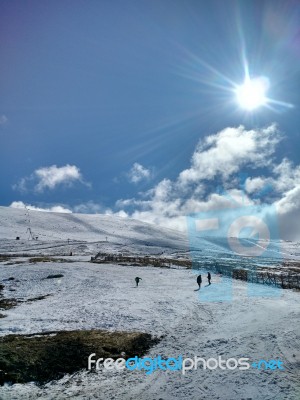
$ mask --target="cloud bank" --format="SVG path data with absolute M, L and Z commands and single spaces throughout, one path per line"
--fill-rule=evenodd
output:
M 35 205 L 25 204 L 24 202 L 20 201 L 15 201 L 11 203 L 10 207 L 13 208 L 24 209 L 26 208 L 33 211 L 51 212 L 64 213 L 72 213 L 72 210 L 69 209 L 59 205 L 44 208 L 33 206 Z
M 276 125 L 272 124 L 266 128 L 246 130 L 243 126 L 227 128 L 200 141 L 191 158 L 190 167 L 180 172 L 175 180 L 164 179 L 141 197 L 129 199 L 121 199 L 117 201 L 116 206 L 118 210 L 130 217 L 176 229 L 186 230 L 186 216 L 192 213 L 231 208 L 247 204 L 257 204 L 262 203 L 273 204 L 276 208 L 283 238 L 292 239 L 300 239 L 300 229 L 296 222 L 300 216 L 300 166 L 294 166 L 292 162 L 286 158 L 278 162 L 275 155 L 278 145 L 283 138 Z
M 68 213 L 91 214 L 98 214 L 115 215 L 119 217 L 128 217 L 127 213 L 123 211 L 115 212 L 108 208 L 106 208 L 102 205 L 94 202 L 93 201 L 89 201 L 72 206 L 66 205 L 40 205 L 38 206 L 24 203 L 23 201 L 14 201 L 8 206 L 12 208 L 25 209 L 36 211 L 48 212 L 63 213 Z

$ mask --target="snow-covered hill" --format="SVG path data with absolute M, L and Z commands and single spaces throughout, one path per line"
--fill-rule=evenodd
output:
M 24 252 L 33 251 L 53 254 L 53 248 L 57 250 L 56 254 L 67 253 L 72 250 L 81 254 L 95 254 L 98 250 L 107 251 L 134 250 L 154 254 L 162 248 L 187 251 L 188 247 L 187 235 L 180 232 L 157 226 L 132 219 L 106 215 L 96 215 L 55 213 L 35 211 L 29 211 L 22 209 L 0 207 L 0 252 Z M 39 240 L 30 240 L 29 227 L 33 236 Z M 16 236 L 21 239 L 16 241 Z
M 41 212 L 39 211 L 28 211 L 20 209 L 4 207 L 0 207 L 0 239 L 14 239 L 16 235 L 23 239 L 28 239 L 28 234 L 27 230 L 29 226 L 35 235 L 41 240 L 62 240 L 71 239 L 91 241 L 105 241 L 107 237 L 109 241 L 117 241 L 121 238 L 130 240 L 131 239 L 137 242 L 150 240 L 154 243 L 165 243 L 173 241 L 180 245 L 185 236 L 179 232 L 149 224 L 132 219 L 100 214 L 84 214 Z

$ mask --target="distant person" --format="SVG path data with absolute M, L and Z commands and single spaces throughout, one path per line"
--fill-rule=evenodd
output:
M 202 279 L 201 275 L 198 275 L 197 278 L 197 283 L 199 287 L 199 291 L 200 290 L 202 281 Z
M 137 277 L 135 278 L 136 286 L 137 287 L 138 287 L 139 281 L 143 279 L 138 277 Z
M 211 285 L 211 275 L 209 271 L 207 277 L 209 285 Z

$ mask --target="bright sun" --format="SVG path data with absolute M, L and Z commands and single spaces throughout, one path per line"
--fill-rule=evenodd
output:
M 255 79 L 246 78 L 243 84 L 236 88 L 236 94 L 237 100 L 240 106 L 241 107 L 249 111 L 253 110 L 259 107 L 267 104 L 268 100 L 266 96 L 266 91 L 268 90 L 269 84 L 268 79 L 263 77 L 253 78 Z

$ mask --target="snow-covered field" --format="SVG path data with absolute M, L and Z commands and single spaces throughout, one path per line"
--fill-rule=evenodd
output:
M 270 292 L 262 290 L 262 286 L 239 281 L 233 283 L 232 298 L 228 301 L 212 301 L 211 292 L 221 289 L 228 293 L 232 282 L 229 278 L 213 275 L 211 287 L 206 286 L 206 280 L 200 291 L 196 292 L 195 271 L 178 268 L 166 269 L 89 263 L 90 255 L 98 251 L 126 251 L 154 254 L 184 254 L 188 249 L 188 242 L 184 235 L 138 222 L 106 216 L 83 216 L 30 212 L 31 226 L 39 237 L 38 241 L 27 241 L 27 217 L 23 211 L 0 207 L 0 253 L 63 254 L 73 251 L 72 262 L 65 262 L 29 263 L 28 258 L 20 257 L 21 264 L 2 262 L 0 266 L 0 279 L 5 285 L 4 296 L 25 300 L 42 295 L 51 295 L 42 300 L 22 303 L 3 313 L 8 316 L 1 319 L 1 335 L 70 329 L 138 330 L 161 336 L 162 340 L 149 351 L 148 357 L 195 357 L 214 358 L 249 357 L 251 361 L 279 359 L 283 362 L 284 370 L 259 370 L 252 368 L 248 370 L 190 370 L 184 375 L 179 371 L 156 371 L 149 376 L 142 371 L 100 371 L 94 375 L 84 370 L 39 388 L 33 383 L 0 387 L 0 399 L 143 399 L 148 400 L 195 399 L 254 400 L 259 399 L 300 400 L 300 311 L 299 307 L 300 293 L 289 290 L 279 290 L 270 297 L 263 297 Z M 42 279 L 50 274 L 64 274 L 61 279 Z M 142 280 L 139 287 L 135 288 L 134 276 L 140 276 Z M 256 297 L 249 297 L 249 290 L 261 294 Z M 289 248 L 298 249 L 297 244 L 289 244 Z M 20 241 L 13 240 L 15 236 L 22 236 Z

